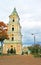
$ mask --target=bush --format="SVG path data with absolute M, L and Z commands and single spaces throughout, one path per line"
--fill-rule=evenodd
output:
M 24 52 L 22 50 L 22 55 L 24 55 Z
M 9 48 L 7 51 L 8 55 L 10 52 Z
M 26 54 L 28 54 L 27 50 L 25 53 Z
M 14 47 L 13 53 L 16 54 L 16 49 Z
M 33 54 L 35 58 L 36 57 L 41 57 L 41 54 L 35 54 L 37 53 Z

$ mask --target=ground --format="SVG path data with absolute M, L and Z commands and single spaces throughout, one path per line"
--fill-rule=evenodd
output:
M 41 65 L 41 58 L 34 58 L 33 56 L 29 55 L 16 55 L 12 56 L 0 56 L 0 65 Z

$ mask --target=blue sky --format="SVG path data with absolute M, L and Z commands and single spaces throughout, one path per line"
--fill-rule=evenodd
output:
M 0 21 L 4 21 L 6 23 L 10 22 L 9 21 L 9 16 L 13 10 L 15 6 L 20 18 L 20 22 L 22 29 L 21 31 L 23 36 L 22 39 L 23 44 L 26 45 L 30 45 L 34 43 L 34 37 L 34 36 L 31 35 L 32 33 L 35 34 L 35 39 L 36 41 L 35 40 L 36 43 L 40 43 L 41 41 L 41 0 L 0 0 Z M 36 33 L 37 33 L 37 34 L 36 35 Z

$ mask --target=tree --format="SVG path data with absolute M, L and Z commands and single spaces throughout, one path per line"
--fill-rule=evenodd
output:
M 0 23 L 0 41 L 3 41 L 4 39 L 8 39 L 7 30 L 7 25 L 5 23 L 1 22 Z
M 26 51 L 25 54 L 28 54 L 28 51 Z
M 7 51 L 8 55 L 10 52 L 9 48 Z
M 24 51 L 22 51 L 22 55 L 24 55 Z
M 16 54 L 16 49 L 14 47 L 13 53 Z
M 35 53 L 37 54 L 40 53 L 40 48 L 41 48 L 39 44 L 34 44 L 36 45 L 33 45 L 27 48 L 31 51 L 32 54 Z
M 0 36 L 1 46 L 2 49 L 3 45 L 3 41 L 4 39 L 8 39 L 7 29 L 7 25 L 5 23 L 1 22 L 0 23 Z

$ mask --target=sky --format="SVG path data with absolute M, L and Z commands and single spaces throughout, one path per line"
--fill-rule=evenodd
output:
M 9 21 L 9 16 L 12 12 L 15 7 L 19 15 L 20 19 L 20 24 L 22 28 L 21 27 L 22 39 L 23 46 L 24 44 L 25 46 L 34 44 L 34 37 L 35 35 L 35 43 L 37 43 L 41 44 L 41 0 L 0 0 L 0 21 L 2 21 L 6 23 L 6 25 Z M 34 35 L 31 34 L 33 33 Z

